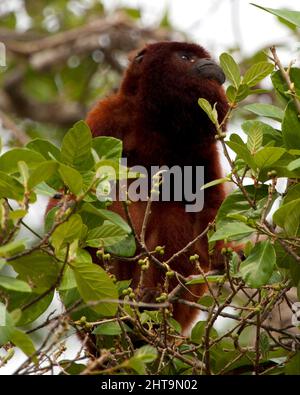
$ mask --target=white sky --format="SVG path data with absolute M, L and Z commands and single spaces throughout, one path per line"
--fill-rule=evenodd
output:
M 143 17 L 143 22 L 150 24 L 160 20 L 166 9 L 169 9 L 170 18 L 175 27 L 188 33 L 194 41 L 208 48 L 213 54 L 216 57 L 226 49 L 231 46 L 236 46 L 237 42 L 241 47 L 244 54 L 251 55 L 254 51 L 259 49 L 264 46 L 278 43 L 286 40 L 289 36 L 289 30 L 278 22 L 276 17 L 251 5 L 249 0 L 103 0 L 103 3 L 112 10 L 118 5 L 128 5 L 141 8 Z M 262 6 L 273 8 L 287 8 L 293 10 L 300 10 L 300 0 L 253 0 L 251 1 Z M 292 41 L 291 46 L 290 56 L 299 57 L 299 49 L 300 43 L 296 44 Z
M 276 17 L 252 6 L 248 0 L 102 0 L 112 13 L 116 5 L 125 5 L 142 8 L 142 19 L 145 24 L 153 24 L 161 19 L 166 9 L 169 8 L 169 15 L 172 23 L 177 29 L 187 32 L 191 39 L 207 48 L 216 59 L 222 51 L 240 44 L 243 54 L 250 55 L 255 51 L 263 47 L 282 42 L 287 42 L 290 30 L 278 23 Z M 251 0 L 264 7 L 296 9 L 300 11 L 300 0 Z M 11 360 L 9 364 L 0 370 L 0 374 L 10 374 L 23 359 L 24 355 L 18 352 L 15 358 Z M 300 42 L 294 44 L 293 39 L 287 56 L 286 61 L 293 59 L 299 59 Z M 36 213 L 43 217 L 44 210 L 40 201 Z M 20 0 L 10 0 L 8 4 L 12 7 Z M 0 9 L 4 4 L 3 0 L 0 0 Z M 282 54 L 278 51 L 282 59 Z

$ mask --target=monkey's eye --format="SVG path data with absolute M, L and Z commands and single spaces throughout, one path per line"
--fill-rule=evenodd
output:
M 192 63 L 196 61 L 195 60 L 193 56 L 185 54 L 181 54 L 180 56 L 183 61 L 187 61 Z
M 146 49 L 144 49 L 140 51 L 139 52 L 136 56 L 134 60 L 137 63 L 141 63 L 146 52 Z
M 185 61 L 189 61 L 190 59 L 188 55 L 182 54 L 181 57 L 181 59 Z
M 139 55 L 135 57 L 134 61 L 137 63 L 141 63 L 143 59 L 144 56 L 143 55 Z

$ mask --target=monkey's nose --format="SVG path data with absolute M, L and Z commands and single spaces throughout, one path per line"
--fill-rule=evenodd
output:
M 203 58 L 205 59 L 200 59 L 196 62 L 195 66 L 198 74 L 201 78 L 213 79 L 217 81 L 218 83 L 222 85 L 225 81 L 226 78 L 224 73 L 220 66 L 215 62 L 211 59 Z

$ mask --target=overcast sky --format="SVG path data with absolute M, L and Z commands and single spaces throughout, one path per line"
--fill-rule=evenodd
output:
M 257 8 L 250 4 L 249 0 L 103 0 L 103 3 L 112 10 L 118 5 L 124 4 L 142 8 L 143 22 L 150 24 L 160 20 L 166 9 L 169 9 L 170 18 L 175 27 L 188 33 L 193 40 L 205 46 L 216 56 L 229 47 L 238 44 L 241 46 L 243 53 L 250 55 L 254 51 L 271 44 L 277 44 L 286 40 L 289 35 L 289 30 L 278 22 L 276 17 Z M 255 3 L 266 7 L 277 8 L 300 9 L 300 2 L 295 0 L 251 0 Z M 291 43 L 290 56 L 299 57 L 299 49 L 295 43 Z
M 172 24 L 180 30 L 184 31 L 196 42 L 204 46 L 217 58 L 219 54 L 230 47 L 240 45 L 244 54 L 250 54 L 266 46 L 286 42 L 290 31 L 285 27 L 279 24 L 275 16 L 264 12 L 251 5 L 249 0 L 102 0 L 112 13 L 117 5 L 127 5 L 141 8 L 143 17 L 142 21 L 146 24 L 152 24 L 160 20 L 167 8 Z M 300 0 L 252 0 L 258 4 L 266 7 L 279 8 L 300 9 Z M 41 207 L 46 204 L 39 201 L 37 205 L 32 208 L 31 222 L 34 227 L 38 225 L 32 221 L 40 221 L 38 213 L 42 216 L 44 211 Z M 299 59 L 299 53 L 300 43 L 295 44 L 291 41 L 291 47 L 285 57 L 287 62 L 292 58 Z M 17 356 L 5 367 L 0 370 L 0 375 L 8 374 L 14 370 L 16 362 L 22 353 L 17 351 Z M 19 0 L 0 0 L 0 12 L 19 3 Z M 278 50 L 281 58 L 283 54 Z

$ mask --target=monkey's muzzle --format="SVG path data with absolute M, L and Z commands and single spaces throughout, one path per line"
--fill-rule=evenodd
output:
M 203 58 L 205 59 L 199 59 L 195 64 L 195 69 L 199 77 L 207 79 L 211 79 L 215 80 L 220 84 L 222 85 L 225 81 L 225 75 L 223 71 L 219 65 L 211 59 Z

